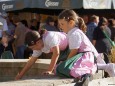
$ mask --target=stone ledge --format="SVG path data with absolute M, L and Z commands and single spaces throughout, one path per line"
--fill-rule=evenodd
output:
M 20 67 L 24 67 L 24 66 L 27 62 L 29 59 L 0 59 L 0 68 L 4 67 L 8 67 L 6 68 L 11 67 L 9 68 L 13 67 L 11 68 Z M 33 68 L 47 69 L 49 65 L 51 60 L 49 59 L 38 59 L 32 67 Z
M 22 79 L 28 79 L 26 80 L 21 81 L 23 84 L 23 81 L 27 82 L 33 80 L 35 80 L 36 83 L 37 80 L 37 83 L 40 81 L 41 85 L 33 85 L 36 86 L 46 86 L 48 85 L 43 85 L 46 83 L 41 82 L 43 79 L 47 84 L 50 83 L 50 85 L 47 86 L 51 86 L 58 86 L 51 83 L 57 83 L 57 84 L 60 85 L 65 84 L 69 84 L 71 83 L 66 83 L 66 81 L 70 80 L 68 79 L 62 79 L 58 77 L 52 76 L 54 77 L 50 76 L 52 77 L 42 76 L 41 73 L 42 73 L 47 70 L 47 69 L 49 65 L 51 60 L 49 59 L 38 59 L 31 69 L 29 69 L 29 70 Z M 0 59 L 0 82 L 7 81 L 15 80 L 14 79 L 15 77 L 19 71 L 21 71 L 25 64 L 27 63 L 28 59 L 9 59 L 11 60 L 7 59 Z M 102 71 L 99 71 L 99 72 L 94 75 L 93 74 L 93 79 L 102 78 Z M 28 85 L 22 85 L 18 84 L 21 86 L 30 86 Z M 19 86 L 17 85 L 13 85 L 13 84 L 10 86 Z M 63 84 L 59 84 L 58 83 L 60 83 L 58 82 L 62 83 Z M 16 82 L 18 81 L 14 81 L 14 83 Z M 5 83 L 9 83 L 11 82 L 7 82 Z M 1 86 L 2 86 L 1 82 L 0 85 Z M 72 80 L 74 79 L 69 79 Z M 33 84 L 34 84 L 34 83 L 30 83 Z M 6 86 L 8 85 L 3 85 Z M 58 80 L 56 81 L 54 80 Z M 59 80 L 59 82 L 58 81 Z
M 29 59 L 0 59 L 0 81 L 5 81 L 14 80 L 15 76 L 19 73 L 26 64 L 28 60 Z M 34 65 L 33 64 L 32 68 L 28 69 L 30 70 L 28 71 L 27 72 L 24 76 L 25 77 L 35 77 L 40 75 L 45 71 L 48 69 L 49 65 L 51 60 L 49 59 L 38 59 Z
M 54 76 L 37 76 L 39 77 L 34 78 L 36 77 L 32 78 L 33 77 L 30 78 L 17 81 L 1 82 L 0 81 L 0 86 L 57 86 L 63 84 L 69 84 L 73 82 L 75 80 L 73 79 L 61 78 Z
M 115 78 L 113 77 L 109 77 L 111 78 L 106 78 L 93 80 L 90 82 L 89 81 L 89 85 L 87 86 L 115 86 Z

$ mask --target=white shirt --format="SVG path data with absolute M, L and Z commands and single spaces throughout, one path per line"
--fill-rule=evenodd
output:
M 2 37 L 2 33 L 3 31 L 7 31 L 8 29 L 7 23 L 5 19 L 0 16 L 0 22 L 3 23 L 3 26 L 0 27 L 0 39 Z
M 98 56 L 98 52 L 97 51 L 94 47 L 90 41 L 87 37 L 79 28 L 76 27 L 72 29 L 68 32 L 67 36 L 69 43 L 69 48 L 72 49 L 78 49 L 78 52 L 82 52 L 89 51 L 95 52 L 94 53 L 96 57 Z
M 67 38 L 65 33 L 57 32 L 51 31 L 47 31 L 49 32 L 43 35 L 43 40 L 44 46 L 42 50 L 33 50 L 32 58 L 33 57 L 38 57 L 43 53 L 41 52 L 47 53 L 51 52 L 52 48 L 55 46 L 59 45 L 59 49 L 62 50 L 63 50 L 67 47 L 68 43 Z
M 76 49 L 80 48 L 81 43 L 82 41 L 82 37 L 80 33 L 76 31 L 78 30 L 75 30 L 79 28 L 75 28 L 71 30 L 70 30 L 67 35 L 69 43 L 69 49 Z

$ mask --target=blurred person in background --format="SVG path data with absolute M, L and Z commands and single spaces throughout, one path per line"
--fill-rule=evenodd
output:
M 13 19 L 13 23 L 16 25 L 15 34 L 14 32 L 15 43 L 16 53 L 15 57 L 18 59 L 23 59 L 24 57 L 24 51 L 26 47 L 25 44 L 25 36 L 27 32 L 27 28 L 24 24 L 20 22 L 20 19 L 18 15 L 14 15 L 12 19 Z
M 36 31 L 38 31 L 39 27 L 38 29 L 37 22 L 37 20 L 36 19 L 32 19 L 30 22 L 31 24 L 30 29 Z
M 111 32 L 108 26 L 107 27 L 108 22 L 106 18 L 104 17 L 102 17 L 102 19 L 101 17 L 98 25 L 95 29 L 93 35 L 93 44 L 97 50 L 99 54 L 100 53 L 103 53 L 104 55 L 104 59 L 106 63 L 109 63 L 110 62 L 108 57 L 109 53 L 110 55 L 111 45 L 109 41 L 103 32 L 104 30 L 108 36 L 109 37 L 111 37 Z M 108 75 L 105 71 L 104 76 L 104 77 L 108 77 Z
M 107 25 L 108 22 L 106 18 L 103 17 L 101 18 L 100 19 L 98 26 L 95 28 L 93 36 L 93 43 L 96 48 L 99 54 L 100 53 L 105 53 L 104 56 L 105 58 L 104 59 L 106 63 L 109 63 L 109 59 L 108 58 L 105 54 L 109 54 L 109 53 L 111 49 L 111 45 L 109 41 L 106 37 L 103 32 L 103 30 L 106 31 L 107 34 L 110 38 L 111 36 L 111 32 L 108 26 Z
M 37 27 L 39 31 L 40 27 L 40 22 L 41 24 L 40 20 L 41 22 L 41 18 L 40 14 L 36 13 Z
M 55 20 L 52 18 L 54 17 L 48 16 L 46 20 L 46 24 L 44 25 L 44 29 L 46 29 L 48 31 L 59 31 L 55 26 Z
M 3 24 L 0 28 L 0 40 L 1 40 L 3 35 L 6 35 L 6 31 L 8 30 L 8 26 L 6 20 L 7 15 L 8 17 L 7 13 L 3 12 L 5 13 L 0 13 L 0 22 Z
M 87 26 L 87 33 L 86 34 L 90 41 L 92 42 L 93 37 L 93 33 L 95 29 L 98 25 L 99 19 L 99 17 L 95 15 L 92 15 L 90 19 L 90 22 Z
M 82 15 L 82 17 L 86 25 L 89 23 L 89 19 L 88 15 Z
M 7 20 L 8 30 L 6 31 L 7 35 L 10 37 L 11 41 L 14 35 L 15 29 L 16 28 L 14 24 L 13 24 L 9 18 L 8 16 L 6 19 Z
M 27 47 L 26 47 L 24 51 L 24 59 L 28 59 L 32 54 L 33 53 L 32 49 L 31 49 Z M 26 20 L 21 20 L 21 23 L 24 24 L 27 29 L 26 33 L 30 32 L 31 31 L 33 30 L 29 29 L 28 24 Z
M 27 30 L 26 33 L 32 30 L 28 27 L 28 23 L 27 20 L 21 20 L 20 22 L 25 26 Z
M 1 54 L 5 52 L 3 51 L 9 51 L 13 53 L 12 42 L 15 40 L 9 40 L 8 36 L 6 35 L 2 36 L 2 38 L 0 44 L 0 56 L 1 58 Z
M 109 19 L 108 22 L 108 27 L 110 28 L 111 32 L 111 40 L 115 42 L 115 19 Z

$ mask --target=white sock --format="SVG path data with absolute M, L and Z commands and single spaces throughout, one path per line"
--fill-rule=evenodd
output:
M 101 52 L 97 57 L 97 63 L 104 64 L 106 64 L 104 60 L 102 59 L 103 55 Z
M 105 70 L 106 71 L 108 64 L 101 64 L 97 63 L 98 69 L 101 70 Z

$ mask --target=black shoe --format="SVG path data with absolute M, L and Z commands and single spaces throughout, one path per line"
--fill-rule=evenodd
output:
M 90 79 L 91 75 L 90 74 L 86 74 L 82 76 L 80 80 L 77 80 L 76 78 L 76 84 L 73 86 L 88 86 L 89 81 L 91 81 L 91 77 Z

